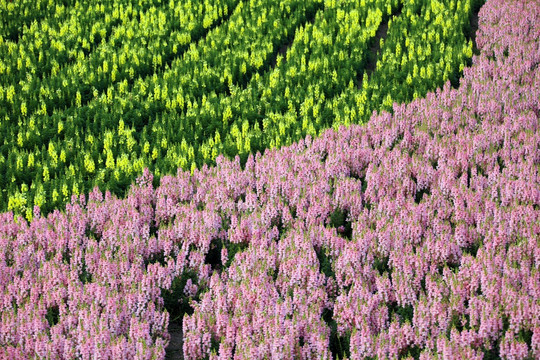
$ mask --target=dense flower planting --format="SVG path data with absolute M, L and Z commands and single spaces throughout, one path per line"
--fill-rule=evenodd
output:
M 328 130 L 318 139 L 306 138 L 288 147 L 248 157 L 246 164 L 217 157 L 217 166 L 163 177 L 158 188 L 152 186 L 153 177 L 147 170 L 123 200 L 97 190 L 74 198 L 66 208 L 43 217 L 36 206 L 32 223 L 10 213 L 0 214 L 0 358 L 163 359 L 169 336 L 166 328 L 173 315 L 183 315 L 185 359 L 326 359 L 330 358 L 425 359 L 540 359 L 540 122 L 540 2 L 491 0 L 480 10 L 480 25 L 476 40 L 481 53 L 465 71 L 458 90 L 449 85 L 407 105 L 394 105 L 392 113 L 374 114 L 367 125 Z
M 393 101 L 404 103 L 435 89 L 451 78 L 454 84 L 473 55 L 470 20 L 484 0 L 437 1 L 433 0 L 209 0 L 202 1 L 142 0 L 56 1 L 55 11 L 45 11 L 41 0 L 32 8 L 29 0 L 17 0 L 12 4 L 0 4 L 0 200 L 0 211 L 11 211 L 32 221 L 34 204 L 46 215 L 69 202 L 70 196 L 88 193 L 96 186 L 122 198 L 144 168 L 150 168 L 157 181 L 163 175 L 176 173 L 177 168 L 193 170 L 205 164 L 213 166 L 219 153 L 233 159 L 238 154 L 244 163 L 249 153 L 288 145 L 309 135 L 316 136 L 329 127 L 367 122 L 373 110 L 391 109 Z M 2 27 L 2 22 L 18 14 L 27 14 L 18 21 L 19 27 Z

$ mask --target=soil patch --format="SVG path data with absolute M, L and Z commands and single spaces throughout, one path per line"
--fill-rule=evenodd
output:
M 166 353 L 165 358 L 167 360 L 183 360 L 183 333 L 182 326 L 180 322 L 171 322 L 169 325 L 168 330 L 171 337 L 169 344 L 166 349 Z

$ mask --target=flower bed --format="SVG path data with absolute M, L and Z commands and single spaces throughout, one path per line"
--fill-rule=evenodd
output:
M 249 157 L 245 165 L 219 157 L 215 167 L 163 177 L 160 186 L 154 189 L 151 175 L 146 171 L 122 201 L 96 190 L 44 218 L 37 208 L 31 224 L 8 213 L 0 214 L 0 358 L 163 359 L 169 336 L 166 329 L 171 317 L 183 314 L 184 358 L 260 359 L 267 358 L 415 358 L 476 359 L 489 358 L 522 359 L 540 357 L 540 243 L 540 133 L 539 129 L 540 63 L 540 5 L 536 2 L 491 0 L 480 10 L 477 43 L 481 53 L 465 71 L 458 90 L 449 86 L 407 105 L 394 106 L 393 114 L 375 114 L 367 125 L 329 130 L 317 139 L 308 138 L 285 148 Z

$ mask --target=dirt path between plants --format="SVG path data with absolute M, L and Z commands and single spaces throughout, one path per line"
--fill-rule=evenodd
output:
M 393 12 L 392 15 L 382 21 L 377 30 L 375 36 L 371 45 L 368 50 L 368 54 L 366 60 L 365 72 L 369 76 L 376 68 L 377 63 L 379 58 L 380 46 L 380 39 L 386 39 L 388 31 L 388 24 L 390 19 L 400 17 L 402 10 L 402 6 L 401 6 Z M 363 76 L 363 72 L 358 72 L 357 81 L 357 88 L 361 88 L 362 84 Z
M 169 345 L 166 349 L 166 353 L 165 360 L 183 360 L 183 333 L 181 323 L 177 322 L 174 322 L 169 324 L 168 330 L 171 337 Z

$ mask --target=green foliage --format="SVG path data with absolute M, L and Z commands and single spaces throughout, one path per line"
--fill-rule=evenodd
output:
M 227 262 L 223 265 L 227 269 L 231 264 L 234 259 L 235 255 L 241 252 L 247 248 L 249 244 L 243 243 L 234 243 L 227 241 L 225 241 L 225 245 L 227 249 L 228 253 L 228 258 Z
M 352 225 L 350 219 L 348 219 L 349 214 L 347 210 L 344 210 L 337 208 L 331 215 L 329 219 L 330 223 L 328 224 L 332 227 L 336 228 L 340 234 L 350 240 L 352 236 Z
M 219 153 L 229 157 L 240 156 L 243 163 L 251 153 L 289 144 L 308 135 L 316 136 L 326 128 L 368 121 L 373 111 L 392 110 L 393 103 L 409 101 L 450 81 L 457 86 L 463 67 L 469 63 L 473 53 L 471 19 L 483 1 L 393 0 L 297 0 L 269 1 L 210 0 L 204 3 L 177 1 L 142 0 L 135 4 L 126 0 L 107 0 L 100 4 L 68 1 L 50 8 L 41 0 L 32 8 L 27 0 L 20 0 L 15 7 L 5 2 L 0 8 L 6 19 L 21 9 L 23 15 L 15 21 L 25 30 L 0 22 L 0 211 L 10 210 L 31 220 L 35 204 L 46 214 L 70 201 L 71 196 L 89 192 L 95 187 L 123 196 L 133 181 L 147 166 L 157 177 L 176 172 L 178 168 L 191 171 L 205 164 L 213 165 Z
M 390 318 L 394 317 L 398 320 L 400 324 L 403 324 L 407 322 L 412 325 L 413 317 L 413 307 L 410 305 L 401 306 L 396 303 L 392 303 L 388 306 L 389 308 L 389 314 Z
M 200 289 L 192 299 L 184 294 L 184 289 L 188 279 L 191 279 L 194 284 L 198 284 L 198 278 L 195 271 L 190 270 L 182 272 L 182 275 L 177 277 L 173 280 L 171 288 L 169 290 L 161 289 L 161 295 L 164 300 L 164 305 L 170 316 L 171 321 L 182 321 L 183 315 L 186 313 L 190 315 L 194 312 L 191 306 L 191 300 L 199 301 L 200 295 Z
M 319 271 L 326 275 L 328 277 L 330 277 L 335 279 L 336 276 L 334 270 L 332 269 L 332 265 L 327 253 L 327 249 L 323 248 L 316 252 L 319 262 Z
M 47 312 L 45 316 L 48 323 L 50 327 L 51 327 L 57 324 L 59 320 L 59 307 L 57 306 L 52 306 L 47 309 Z
M 380 275 L 382 275 L 386 272 L 389 273 L 390 271 L 390 267 L 389 269 L 388 262 L 389 258 L 387 257 L 381 258 L 377 257 L 376 259 L 375 257 L 373 264 L 373 268 L 378 271 Z
M 346 333 L 343 337 L 339 335 L 337 329 L 337 323 L 333 317 L 333 310 L 324 309 L 322 316 L 323 320 L 326 322 L 330 329 L 330 343 L 329 345 L 333 360 L 334 359 L 344 359 L 345 357 L 350 358 L 350 335 Z
M 83 258 L 83 262 L 82 269 L 79 273 L 79 280 L 84 284 L 91 283 L 92 281 L 92 277 L 91 273 L 89 273 L 86 265 Z

